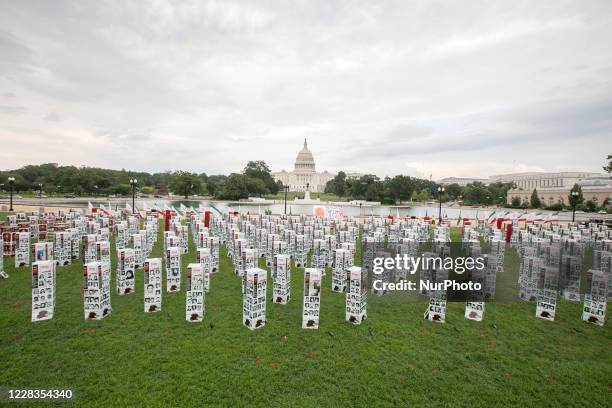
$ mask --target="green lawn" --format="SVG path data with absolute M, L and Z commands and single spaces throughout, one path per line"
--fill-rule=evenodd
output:
M 158 314 L 143 314 L 143 271 L 137 274 L 136 294 L 112 297 L 113 313 L 101 322 L 83 321 L 81 263 L 57 270 L 57 301 L 54 320 L 30 323 L 30 268 L 13 269 L 12 258 L 5 259 L 10 279 L 0 281 L 0 385 L 15 387 L 71 387 L 77 392 L 76 406 L 146 406 L 150 407 L 193 406 L 445 406 L 487 407 L 496 406 L 610 406 L 612 387 L 612 331 L 609 324 L 601 329 L 580 321 L 580 304 L 560 302 L 555 323 L 536 319 L 534 303 L 487 303 L 484 322 L 479 323 L 463 319 L 464 304 L 450 304 L 445 325 L 424 321 L 425 301 L 407 302 L 369 296 L 368 319 L 361 327 L 344 322 L 344 295 L 330 292 L 330 272 L 324 278 L 320 330 L 314 331 L 301 330 L 302 269 L 293 269 L 291 304 L 284 306 L 267 303 L 267 326 L 252 332 L 242 326 L 241 286 L 222 247 L 221 271 L 212 277 L 211 293 L 206 296 L 206 319 L 200 324 L 184 321 L 185 281 L 181 293 L 163 294 L 163 310 Z M 195 260 L 193 244 L 182 265 Z M 162 256 L 160 239 L 153 256 Z M 268 300 L 273 288 L 269 280 Z

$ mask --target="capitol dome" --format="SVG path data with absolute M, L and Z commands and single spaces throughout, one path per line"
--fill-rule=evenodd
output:
M 294 172 L 299 173 L 312 173 L 316 172 L 314 158 L 311 152 L 308 148 L 306 139 L 305 138 L 303 147 L 298 153 L 295 163 L 294 168 Z
M 271 173 L 275 180 L 280 182 L 285 186 L 289 186 L 289 191 L 296 192 L 323 192 L 328 181 L 330 181 L 335 175 L 328 172 L 317 173 L 315 169 L 315 161 L 312 153 L 308 148 L 307 142 L 305 138 L 302 149 L 298 153 L 295 162 L 294 170 L 290 172 L 284 171 Z

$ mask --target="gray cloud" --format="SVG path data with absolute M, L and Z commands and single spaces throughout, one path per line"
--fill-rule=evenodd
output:
M 304 137 L 308 138 L 320 170 L 356 169 L 382 175 L 404 172 L 440 176 L 486 176 L 497 172 L 530 169 L 559 170 L 570 168 L 598 171 L 611 148 L 612 59 L 607 38 L 612 38 L 612 5 L 605 1 L 573 2 L 548 1 L 513 3 L 494 1 L 459 3 L 420 1 L 351 2 L 320 0 L 284 3 L 235 1 L 163 1 L 105 2 L 38 1 L 4 2 L 0 14 L 0 137 L 2 167 L 15 167 L 31 162 L 56 162 L 156 171 L 175 167 L 214 174 L 240 170 L 248 159 L 264 159 L 275 169 L 290 168 Z M 30 149 L 41 135 L 60 135 L 70 150 Z

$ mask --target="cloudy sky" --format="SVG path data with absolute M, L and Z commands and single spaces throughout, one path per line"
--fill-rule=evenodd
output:
M 0 170 L 47 162 L 153 171 L 180 169 L 217 174 L 241 170 L 247 160 L 264 159 L 275 170 L 290 169 L 306 136 L 320 170 L 351 170 L 386 175 L 484 177 L 497 173 L 522 171 L 601 170 L 606 154 L 612 154 L 612 2 L 606 1 L 362 1 L 307 0 L 277 1 L 11 1 L 0 1 Z

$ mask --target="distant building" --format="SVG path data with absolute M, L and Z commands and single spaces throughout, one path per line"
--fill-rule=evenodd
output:
M 497 181 L 508 182 L 512 182 L 517 188 L 507 191 L 507 203 L 511 204 L 512 200 L 517 198 L 523 203 L 529 203 L 533 190 L 536 189 L 543 205 L 548 206 L 556 204 L 569 205 L 569 195 L 572 188 L 576 184 L 581 186 L 582 191 L 585 202 L 590 200 L 600 206 L 607 200 L 612 199 L 612 179 L 610 176 L 597 173 L 581 172 L 564 172 L 554 173 L 533 172 L 529 173 L 522 173 L 492 176 L 490 178 L 491 182 Z
M 489 184 L 489 179 L 471 178 L 448 177 L 441 179 L 437 182 L 440 184 L 446 185 L 453 184 L 457 184 L 460 186 L 466 186 L 469 184 L 476 182 L 480 182 L 484 184 Z
M 530 193 L 534 189 L 547 188 L 568 188 L 568 191 L 575 184 L 586 179 L 594 177 L 601 177 L 602 175 L 598 173 L 584 172 L 527 172 L 525 173 L 519 173 L 495 175 L 489 177 L 489 183 L 493 183 L 499 181 L 505 183 L 513 183 L 518 189 L 529 190 Z
M 316 168 L 314 158 L 311 152 L 308 148 L 306 139 L 305 138 L 303 147 L 298 153 L 294 166 L 294 170 L 291 172 L 283 171 L 271 173 L 275 180 L 280 181 L 285 185 L 289 185 L 289 190 L 293 192 L 302 192 L 306 191 L 315 192 L 323 192 L 328 181 L 334 178 L 335 174 L 330 173 L 326 171 L 320 173 L 316 172 Z

